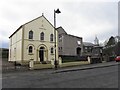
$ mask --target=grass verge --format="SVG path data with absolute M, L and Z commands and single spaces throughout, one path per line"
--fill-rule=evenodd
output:
M 90 63 L 87 61 L 77 61 L 79 62 L 74 62 L 62 63 L 63 64 L 59 67 L 65 67 L 76 66 L 85 65 Z
M 60 68 L 65 67 L 77 66 L 89 64 L 89 62 L 87 61 L 81 61 L 77 62 L 73 62 L 63 63 L 59 66 Z M 33 69 L 47 69 L 54 68 L 54 66 L 50 64 L 35 64 Z

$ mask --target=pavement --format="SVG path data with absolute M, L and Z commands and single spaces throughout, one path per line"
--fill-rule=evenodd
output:
M 112 62 L 107 62 L 92 64 L 90 64 L 78 66 L 66 67 L 55 69 L 47 69 L 33 70 L 28 69 L 30 68 L 21 67 L 23 68 L 17 67 L 16 69 L 12 68 L 14 69 L 2 70 L 2 73 L 17 72 L 21 72 L 32 71 L 37 71 L 46 72 L 50 73 L 48 72 L 54 73 L 58 73 L 67 72 L 81 70 L 91 69 L 98 68 L 102 68 L 107 67 L 114 66 L 119 64 L 119 62 L 111 61 Z
M 53 69 L 49 69 L 35 70 L 27 70 L 23 72 L 24 71 L 17 70 L 13 73 L 3 73 L 1 80 L 2 80 L 2 84 L 3 88 L 92 88 L 101 88 L 101 89 L 102 90 L 102 88 L 105 88 L 105 89 L 106 90 L 106 88 L 116 88 L 118 87 L 118 79 L 119 81 L 118 74 L 119 73 L 118 66 L 119 63 L 112 61 L 114 62 L 109 62 L 94 64 L 80 66 L 61 68 L 56 69 L 58 70 Z

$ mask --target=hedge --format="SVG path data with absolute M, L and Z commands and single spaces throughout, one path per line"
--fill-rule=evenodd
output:
M 62 63 L 70 62 L 83 61 L 87 61 L 87 57 L 85 56 L 67 56 L 63 55 L 65 56 L 61 55 L 60 57 L 62 58 Z

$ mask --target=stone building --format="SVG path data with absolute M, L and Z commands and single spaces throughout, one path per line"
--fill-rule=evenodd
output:
M 55 54 L 54 49 L 55 51 L 54 47 L 55 45 L 54 34 L 54 27 L 44 16 L 43 14 L 42 16 L 41 16 L 26 23 L 22 25 L 9 37 L 10 41 L 9 48 L 9 61 L 16 61 L 21 63 L 28 62 L 31 60 L 34 60 L 34 62 L 38 62 L 42 63 L 43 62 L 49 63 L 52 61 L 50 60 L 55 60 Z M 58 61 L 58 43 L 56 46 L 57 47 L 56 50 L 56 57 Z M 56 39 L 56 42 L 58 42 L 57 40 L 59 39 Z M 56 32 L 57 34 L 57 31 Z

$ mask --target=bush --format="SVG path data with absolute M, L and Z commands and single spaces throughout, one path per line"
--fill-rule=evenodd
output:
M 98 63 L 102 63 L 101 59 L 99 58 L 91 58 L 91 64 Z
M 114 61 L 115 60 L 115 56 L 110 56 L 109 59 L 109 61 Z
M 70 62 L 83 61 L 87 61 L 87 57 L 85 56 L 62 56 L 64 55 L 60 56 L 62 59 L 62 63 Z

